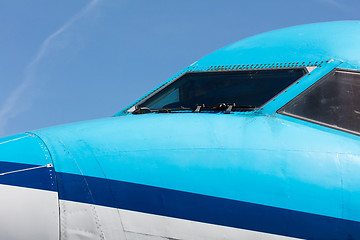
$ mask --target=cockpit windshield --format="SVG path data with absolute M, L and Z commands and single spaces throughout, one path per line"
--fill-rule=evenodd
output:
M 145 108 L 151 111 L 178 110 L 194 110 L 200 106 L 209 110 L 220 110 L 225 109 L 229 106 L 232 106 L 232 111 L 248 109 L 252 110 L 261 106 L 304 75 L 306 74 L 305 69 L 296 68 L 298 69 L 249 70 L 237 71 L 201 72 L 196 72 L 186 73 L 173 82 L 169 84 L 159 91 L 146 99 L 137 105 L 137 109 Z

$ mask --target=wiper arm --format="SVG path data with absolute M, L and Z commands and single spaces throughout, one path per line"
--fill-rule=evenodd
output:
M 202 108 L 206 106 L 203 104 L 200 105 L 197 105 L 195 111 L 194 109 L 194 113 L 200 113 L 201 109 Z
M 256 107 L 251 105 L 243 105 L 237 106 L 235 103 L 229 104 L 222 103 L 215 107 L 206 107 L 203 105 L 197 105 L 195 111 L 193 112 L 198 113 L 202 110 L 207 111 L 224 111 L 225 114 L 228 114 L 232 112 L 232 111 L 241 110 L 246 111 L 250 111 L 254 109 L 256 109 Z
M 235 105 L 236 104 L 230 104 L 229 106 L 228 104 L 227 110 L 226 108 L 225 114 L 230 114 L 232 110 Z
M 153 112 L 160 113 L 169 113 L 174 112 L 189 111 L 193 109 L 189 108 L 181 107 L 182 108 L 177 108 L 161 109 L 157 109 L 153 110 Z
M 215 108 L 218 110 L 225 110 L 225 112 L 223 113 L 227 114 L 231 113 L 232 109 L 235 107 L 235 103 L 229 104 L 222 103 L 218 105 L 219 106 Z
M 196 113 L 200 113 L 202 111 L 200 110 L 211 111 L 225 111 L 226 109 L 226 113 L 230 113 L 232 109 L 235 104 L 226 104 L 222 103 L 215 107 L 205 107 L 205 104 L 200 104 L 196 105 L 195 110 L 192 112 Z
M 215 107 L 206 107 L 205 104 L 197 104 L 194 108 L 190 108 L 181 106 L 180 108 L 157 109 L 152 109 L 145 107 L 140 107 L 136 109 L 132 112 L 132 114 L 136 114 L 157 113 L 168 113 L 175 112 L 188 111 L 192 111 L 195 113 L 199 113 L 203 111 L 224 111 L 225 114 L 229 114 L 233 111 L 240 110 L 246 111 L 250 111 L 256 108 L 255 106 L 248 105 L 244 105 L 238 106 L 234 104 L 236 103 L 228 104 L 222 103 Z
M 138 114 L 155 113 L 169 113 L 173 112 L 190 111 L 194 109 L 190 108 L 187 108 L 182 106 L 179 108 L 174 108 L 150 109 L 146 107 L 142 107 L 138 108 L 131 113 L 133 114 Z
M 152 113 L 152 110 L 146 107 L 141 107 L 136 109 L 131 113 L 134 114 L 139 114 Z

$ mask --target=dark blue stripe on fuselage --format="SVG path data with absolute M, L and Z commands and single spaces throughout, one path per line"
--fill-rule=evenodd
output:
M 83 177 L 78 175 L 62 173 L 57 173 L 57 177 L 59 182 L 59 193 L 60 199 L 93 204 L 141 212 L 219 225 L 295 237 L 307 239 L 360 239 L 360 223 L 353 221 L 279 208 L 245 202 L 209 196 L 174 190 L 120 181 L 110 180 L 92 177 Z
M 183 219 L 263 232 L 307 239 L 360 239 L 360 222 L 346 220 L 279 208 L 233 200 L 186 192 L 150 186 L 114 180 L 63 173 L 56 173 L 59 185 L 59 195 L 60 199 L 123 209 Z M 0 175 L 0 184 L 45 190 L 56 191 L 56 186 L 53 167 L 43 167 L 35 169 Z M 37 165 L 23 164 L 0 161 L 0 173 L 4 173 L 38 167 Z
M 52 167 L 43 167 L 36 165 L 15 163 L 11 162 L 0 161 L 0 184 L 16 186 L 37 189 L 45 190 L 50 191 L 57 191 L 54 168 Z M 31 169 L 35 167 L 37 169 Z

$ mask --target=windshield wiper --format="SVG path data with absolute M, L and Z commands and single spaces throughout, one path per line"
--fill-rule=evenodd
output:
M 202 111 L 224 111 L 225 114 L 228 114 L 232 112 L 233 111 L 250 111 L 256 109 L 256 107 L 255 106 L 247 105 L 243 105 L 237 106 L 235 103 L 229 104 L 222 103 L 215 107 L 207 107 L 203 104 L 200 104 L 196 105 L 194 112 L 195 113 L 199 113 Z
M 146 107 L 138 107 L 140 108 L 136 108 L 132 113 L 133 114 L 139 114 L 152 113 L 152 110 Z
M 187 111 L 191 111 L 194 109 L 188 108 L 181 106 L 180 108 L 176 108 L 162 109 L 150 109 L 146 107 L 140 107 L 136 109 L 131 113 L 133 114 L 138 114 L 155 113 L 167 113 L 176 112 Z
M 157 109 L 153 110 L 153 112 L 160 113 L 166 113 L 177 112 L 186 111 L 190 111 L 193 109 L 189 108 L 187 108 L 182 106 L 179 108 L 175 108 L 161 109 Z
M 196 105 L 196 107 L 194 111 L 194 113 L 200 113 L 202 108 L 206 107 L 205 106 L 204 104 L 200 104 Z
M 243 105 L 237 106 L 235 103 L 229 104 L 222 103 L 215 107 L 208 107 L 204 105 L 206 104 L 197 104 L 194 108 L 190 108 L 181 106 L 180 108 L 158 109 L 150 109 L 146 107 L 140 107 L 136 109 L 132 112 L 132 114 L 136 114 L 157 113 L 170 113 L 174 112 L 191 111 L 195 113 L 199 113 L 203 111 L 224 111 L 225 114 L 229 114 L 234 111 L 251 111 L 257 108 L 255 106 L 247 105 Z
M 230 104 L 229 106 L 228 104 L 227 110 L 226 108 L 225 114 L 230 114 L 232 110 L 235 105 L 236 104 Z

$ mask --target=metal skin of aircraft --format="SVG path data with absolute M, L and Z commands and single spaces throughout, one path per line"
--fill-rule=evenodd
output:
M 127 240 L 206 239 L 360 239 L 360 21 L 341 21 L 297 26 L 264 33 L 237 42 L 208 55 L 181 71 L 151 92 L 112 117 L 32 131 L 0 139 L 0 239 L 123 239 Z

